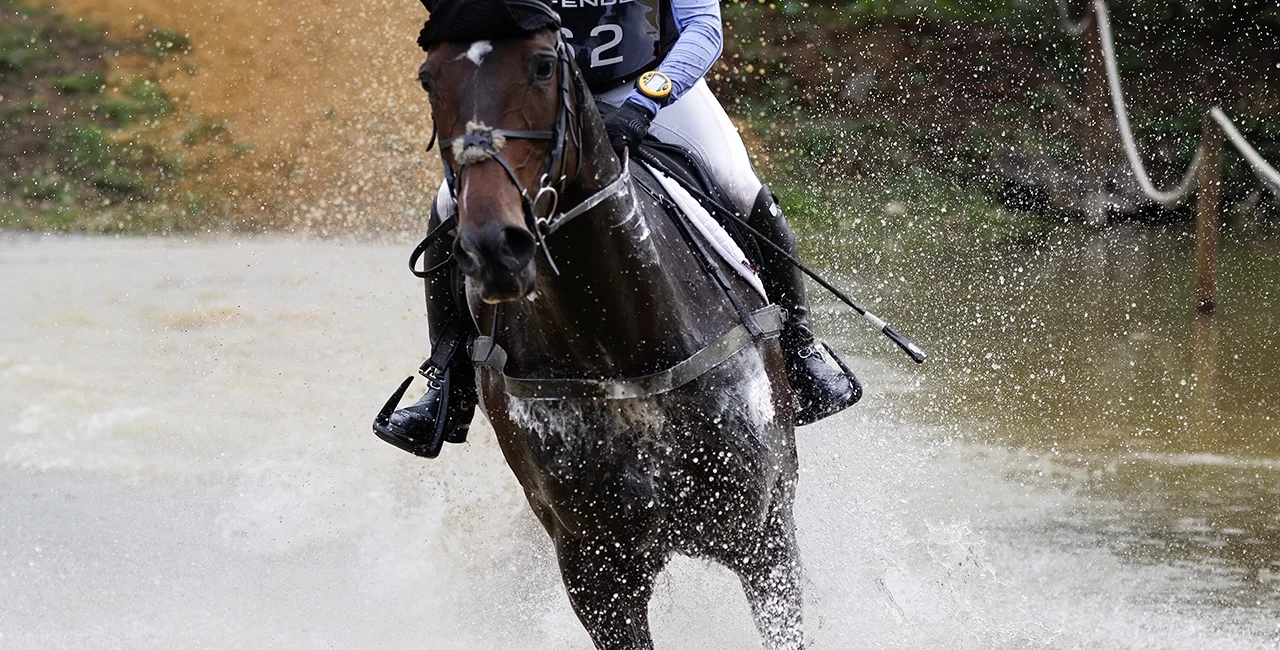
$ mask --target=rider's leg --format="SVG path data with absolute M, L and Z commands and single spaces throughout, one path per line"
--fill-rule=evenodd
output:
M 757 177 L 740 136 L 723 109 L 702 80 L 674 103 L 662 109 L 653 122 L 650 132 L 661 141 L 680 145 L 697 153 L 706 163 L 710 173 L 743 215 L 749 215 L 749 224 L 794 257 L 798 257 L 795 238 L 773 196 Z M 766 291 L 772 300 L 788 310 L 790 316 L 782 336 L 789 380 L 798 400 L 797 423 L 807 424 L 831 415 L 851 405 L 861 397 L 861 389 L 854 377 L 831 367 L 818 354 L 811 327 L 804 275 L 769 246 L 760 246 L 762 261 L 761 275 Z
M 693 151 L 703 159 L 708 171 L 743 215 L 750 214 L 762 185 L 752 165 L 747 151 L 735 127 L 704 81 L 700 80 L 677 101 L 659 111 L 650 128 L 650 133 L 660 141 L 678 145 Z
M 675 102 L 661 109 L 650 126 L 650 134 L 663 142 L 681 146 L 699 155 L 706 164 L 708 171 L 743 215 L 750 214 L 762 185 L 751 164 L 747 150 L 731 121 L 704 81 L 700 80 Z M 630 84 L 601 94 L 596 98 L 607 104 L 618 106 L 633 92 Z
M 781 336 L 788 378 L 798 402 L 796 416 L 797 424 L 805 425 L 832 415 L 857 402 L 862 396 L 861 386 L 852 374 L 836 370 L 822 359 L 812 329 L 804 276 L 802 272 L 788 261 L 785 256 L 768 246 L 760 246 L 761 276 L 766 292 L 774 302 L 788 309 L 788 319 Z M 798 257 L 795 237 L 768 187 L 762 186 L 749 217 L 748 224 L 793 256 Z
M 375 423 L 375 431 L 383 440 L 416 455 L 432 458 L 438 455 L 442 442 L 461 443 L 465 441 L 477 401 L 473 369 L 468 356 L 468 344 L 476 331 L 461 299 L 462 280 L 457 265 L 449 261 L 454 237 L 448 234 L 428 248 L 423 257 L 423 269 L 439 266 L 424 282 L 429 333 L 434 357 L 423 367 L 429 386 L 427 393 L 415 404 L 396 411 L 384 422 Z M 429 220 L 429 229 L 434 229 L 442 218 L 457 210 L 446 188 L 442 187 Z M 442 350 L 453 349 L 452 356 L 440 360 Z

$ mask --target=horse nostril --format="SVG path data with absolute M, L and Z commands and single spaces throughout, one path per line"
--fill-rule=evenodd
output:
M 467 230 L 461 233 L 455 242 L 453 249 L 460 269 L 465 275 L 476 277 L 486 272 L 486 267 L 491 272 L 517 273 L 526 268 L 533 256 L 536 246 L 536 239 L 527 229 L 518 226 L 500 225 L 495 223 L 478 230 Z
M 521 227 L 510 226 L 504 229 L 502 235 L 501 257 L 503 265 L 510 271 L 517 271 L 525 267 L 533 257 L 536 245 L 536 241 L 532 233 Z
M 479 258 L 473 253 L 464 248 L 461 237 L 455 240 L 453 247 L 453 254 L 457 262 L 459 269 L 464 275 L 473 276 L 479 274 L 481 267 Z

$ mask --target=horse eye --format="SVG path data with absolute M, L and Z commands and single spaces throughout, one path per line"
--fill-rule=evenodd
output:
M 547 59 L 540 59 L 534 65 L 534 81 L 541 82 L 549 81 L 553 76 L 555 68 L 554 61 Z
M 429 95 L 434 94 L 434 88 L 435 84 L 434 79 L 431 75 L 424 72 L 419 75 L 419 80 L 422 87 Z

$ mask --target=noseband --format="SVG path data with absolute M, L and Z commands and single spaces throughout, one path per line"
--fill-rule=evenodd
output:
M 556 123 L 551 131 L 498 129 L 474 122 L 467 122 L 464 135 L 440 141 L 441 157 L 447 184 L 457 206 L 459 176 L 470 166 L 491 160 L 498 163 L 519 192 L 526 226 L 535 236 L 553 271 L 558 275 L 559 271 L 545 243 L 545 236 L 553 233 L 570 220 L 588 211 L 623 189 L 629 173 L 628 157 L 624 153 L 622 169 L 617 179 L 570 210 L 558 213 L 559 198 L 570 180 L 567 176 L 567 145 L 571 137 L 578 157 L 574 178 L 580 173 L 582 165 L 582 115 L 585 86 L 573 72 L 571 50 L 557 28 L 557 61 L 560 77 Z M 540 177 L 538 190 L 532 194 L 520 181 L 512 167 L 502 154 L 503 147 L 510 139 L 543 140 L 551 142 L 544 171 Z M 577 106 L 571 101 L 571 82 L 578 90 Z M 445 154 L 446 150 L 452 153 L 459 166 L 456 170 Z

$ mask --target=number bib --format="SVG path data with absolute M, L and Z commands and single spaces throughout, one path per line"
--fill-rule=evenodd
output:
M 607 91 L 632 80 L 658 64 L 679 36 L 668 0 L 550 0 L 561 17 L 564 37 L 574 50 L 576 60 L 592 92 Z

